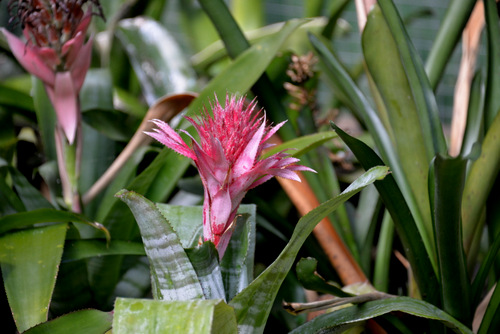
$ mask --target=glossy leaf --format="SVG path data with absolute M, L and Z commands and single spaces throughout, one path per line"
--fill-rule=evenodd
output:
M 151 19 L 143 17 L 121 20 L 118 29 L 116 33 L 128 54 L 132 65 L 142 87 L 143 93 L 148 104 L 151 105 L 159 98 L 169 93 L 177 93 L 187 91 L 193 89 L 195 82 L 194 73 L 176 42 L 167 30 L 157 22 Z
M 184 250 L 177 235 L 167 220 L 157 208 L 155 204 L 134 192 L 122 190 L 116 196 L 126 203 L 132 211 L 141 231 L 141 235 L 151 267 L 153 290 L 154 299 L 165 300 L 186 300 L 203 299 L 203 292 L 195 271 Z
M 64 334 L 68 333 L 77 334 L 86 334 L 90 333 L 95 334 L 103 334 L 112 328 L 113 315 L 110 313 L 97 310 L 80 310 L 57 318 L 36 326 L 23 333 L 28 334 Z
M 163 334 L 173 333 L 200 334 L 206 333 L 221 334 L 232 334 L 237 332 L 234 311 L 226 304 L 220 300 L 169 301 L 117 298 L 114 311 L 113 328 L 113 333 L 118 334 L 154 333 Z
M 500 311 L 500 286 L 497 281 L 495 289 L 488 304 L 487 308 L 478 331 L 479 334 L 486 334 L 486 333 L 490 334 L 496 333 L 500 328 L 500 317 L 499 319 Z
M 54 134 L 55 130 L 56 118 L 55 112 L 45 90 L 44 86 L 40 79 L 33 77 L 32 81 L 33 85 L 33 89 L 32 92 L 34 105 L 43 146 L 43 150 L 48 160 L 56 160 L 56 154 Z
M 463 247 L 462 228 L 460 218 L 463 187 L 465 179 L 467 160 L 460 157 L 456 158 L 449 158 L 437 155 L 433 161 L 432 170 L 429 182 L 429 187 L 433 201 L 431 205 L 433 209 L 434 230 L 436 239 L 442 296 L 443 310 L 468 326 L 472 324 L 472 311 L 470 301 L 470 289 L 469 276 L 467 272 Z
M 326 331 L 329 333 L 342 333 L 349 328 L 364 321 L 378 317 L 388 313 L 397 311 L 410 314 L 415 316 L 439 321 L 457 333 L 468 334 L 472 334 L 471 330 L 440 309 L 430 304 L 423 301 L 406 297 L 397 297 L 368 302 L 337 310 L 320 316 L 314 319 L 289 333 L 322 333 Z
M 422 238 L 419 233 L 412 215 L 396 183 L 392 174 L 387 176 L 384 180 L 375 184 L 386 207 L 390 213 L 395 225 L 398 234 L 404 246 L 407 257 L 413 268 L 419 268 L 413 272 L 424 300 L 439 305 L 439 287 L 437 277 L 437 268 L 434 270 L 430 257 L 422 246 Z M 365 169 L 379 165 L 383 162 L 374 151 L 362 142 L 350 136 L 332 123 L 332 126 L 339 136 L 353 152 Z
M 481 298 L 485 283 L 488 275 L 500 249 L 500 237 L 497 236 L 492 244 L 491 244 L 487 254 L 482 263 L 472 283 L 471 298 L 472 305 L 475 306 L 478 304 Z
M 375 143 L 380 153 L 383 160 L 390 166 L 398 186 L 407 204 L 406 205 L 411 211 L 415 224 L 420 225 L 423 230 L 423 219 L 412 191 L 404 172 L 399 159 L 394 148 L 390 137 L 376 112 L 371 106 L 367 99 L 340 63 L 324 38 L 310 35 L 310 41 L 318 54 L 324 66 L 327 77 L 335 87 L 345 98 L 344 102 L 363 120 Z M 429 249 L 432 243 L 429 239 L 422 239 Z M 434 256 L 431 256 L 431 261 L 436 269 L 435 260 Z M 425 238 L 427 235 L 421 237 Z
M 5 289 L 9 300 L 9 304 L 16 323 L 17 329 L 21 332 L 47 320 L 50 302 L 61 258 L 67 226 L 66 224 L 59 224 L 12 233 L 0 238 L 0 261 Z
M 3 166 L 5 167 L 0 167 L 0 170 L 4 170 L 8 171 L 11 177 L 13 182 L 13 186 L 20 199 L 23 203 L 26 211 L 44 208 L 52 208 L 52 206 L 38 190 L 34 188 L 20 171 L 12 167 Z
M 428 166 L 434 150 L 431 143 L 426 143 L 425 140 L 431 140 L 418 115 L 416 98 L 413 94 L 415 88 L 409 83 L 411 79 L 407 72 L 408 64 L 404 63 L 396 40 L 392 38 L 393 31 L 389 28 L 379 7 L 375 6 L 370 12 L 363 34 L 363 49 L 366 63 L 372 77 L 384 101 L 393 133 L 396 139 L 394 143 L 404 174 L 401 178 L 406 178 L 416 201 L 423 224 L 418 226 L 420 234 L 425 235 L 423 239 L 428 252 L 431 254 L 435 253 L 427 187 Z M 387 66 L 391 66 L 391 71 L 386 70 Z
M 386 176 L 388 172 L 388 167 L 378 166 L 368 171 L 360 177 L 354 182 L 341 194 L 322 204 L 300 219 L 287 245 L 275 261 L 246 288 L 231 300 L 230 305 L 234 307 L 236 314 L 238 323 L 239 333 L 262 333 L 278 290 L 291 267 L 299 250 L 318 222 L 352 196 L 368 185 Z

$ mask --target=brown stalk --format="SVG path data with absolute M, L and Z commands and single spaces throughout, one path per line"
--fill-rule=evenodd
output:
M 143 131 L 151 131 L 153 127 L 151 120 L 155 119 L 159 119 L 167 122 L 189 105 L 198 95 L 194 93 L 185 93 L 181 94 L 176 94 L 167 96 L 157 101 L 149 110 L 135 133 L 125 148 L 106 171 L 92 187 L 86 192 L 82 198 L 83 204 L 87 204 L 105 188 L 114 178 L 118 172 L 136 150 L 138 148 L 149 143 L 152 139 L 148 136 L 144 135 Z
M 452 116 L 449 152 L 450 156 L 458 156 L 460 153 L 466 126 L 471 84 L 473 77 L 476 60 L 479 47 L 481 32 L 485 24 L 484 9 L 483 1 L 478 1 L 475 6 L 462 35 L 463 42 L 462 45 L 462 56 L 456 85 L 454 95 L 453 116 Z
M 313 231 L 314 235 L 328 257 L 332 265 L 338 274 L 343 284 L 346 285 L 369 281 L 333 227 L 329 219 L 327 217 L 320 221 Z M 301 179 L 300 183 L 295 181 L 281 178 L 277 178 L 280 184 L 301 215 L 305 215 L 320 204 L 316 196 L 307 181 L 299 171 L 297 173 Z M 274 144 L 281 144 L 281 139 L 275 135 L 269 141 Z

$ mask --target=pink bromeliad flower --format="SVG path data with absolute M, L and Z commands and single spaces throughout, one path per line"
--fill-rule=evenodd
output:
M 10 0 L 9 8 L 13 14 L 13 20 L 21 23 L 26 41 L 23 41 L 3 28 L 1 30 L 5 37 L 13 54 L 22 66 L 29 72 L 42 80 L 57 115 L 58 122 L 70 144 L 74 141 L 79 119 L 79 110 L 78 95 L 91 62 L 92 38 L 85 44 L 85 36 L 92 17 L 92 4 L 100 8 L 98 0 Z M 82 7 L 88 1 L 92 2 L 85 13 Z
M 205 108 L 204 115 L 196 120 L 190 117 L 185 117 L 195 128 L 200 138 L 199 142 L 184 130 L 180 130 L 191 138 L 192 146 L 187 145 L 180 135 L 167 124 L 159 119 L 153 121 L 156 125 L 155 132 L 145 132 L 149 135 L 171 149 L 193 160 L 200 174 L 204 187 L 203 231 L 205 241 L 212 241 L 218 249 L 220 259 L 225 252 L 234 228 L 233 224 L 240 204 L 247 191 L 261 184 L 275 176 L 301 181 L 295 171 L 315 171 L 307 167 L 294 164 L 300 160 L 292 157 L 283 151 L 261 160 L 262 150 L 272 145 L 265 143 L 285 122 L 281 123 L 274 127 L 266 127 L 266 116 L 254 111 L 256 105 L 255 101 L 245 108 L 243 98 L 238 99 L 227 96 L 225 107 L 221 106 L 217 99 L 212 107 L 212 117 Z

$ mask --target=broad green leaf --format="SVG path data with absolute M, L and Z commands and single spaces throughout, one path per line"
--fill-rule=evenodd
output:
M 437 277 L 437 266 L 434 270 L 432 259 L 422 246 L 422 237 L 419 233 L 413 217 L 407 204 L 396 183 L 392 174 L 390 174 L 382 181 L 375 184 L 386 207 L 390 213 L 395 225 L 398 234 L 405 249 L 406 255 L 413 268 L 419 268 L 413 271 L 423 299 L 435 304 L 439 304 L 439 287 Z M 360 162 L 364 169 L 368 169 L 381 164 L 383 162 L 374 151 L 362 142 L 350 136 L 332 123 L 332 126 L 339 136 L 353 152 Z
M 184 300 L 203 299 L 203 291 L 194 269 L 185 252 L 177 235 L 168 221 L 158 209 L 155 204 L 134 192 L 122 190 L 115 195 L 128 205 L 134 216 L 141 231 L 141 235 L 151 267 L 153 290 L 154 299 L 167 300 Z
M 110 330 L 112 326 L 113 317 L 112 313 L 105 312 L 97 310 L 81 310 L 57 318 L 34 327 L 23 333 L 26 334 L 65 334 L 69 333 L 76 334 L 103 334 Z
M 425 235 L 424 240 L 430 240 L 425 245 L 430 254 L 435 253 L 433 238 L 432 222 L 430 218 L 430 212 L 427 185 L 429 163 L 433 155 L 434 150 L 431 142 L 426 144 L 425 140 L 432 140 L 418 116 L 416 97 L 413 95 L 414 89 L 410 83 L 411 79 L 407 72 L 408 65 L 403 62 L 397 42 L 392 36 L 394 32 L 390 30 L 379 7 L 375 6 L 370 12 L 362 37 L 363 50 L 367 66 L 384 102 L 388 114 L 391 127 L 395 140 L 394 145 L 404 173 L 401 177 L 406 179 L 416 200 L 423 224 L 418 226 L 420 234 Z M 391 70 L 387 71 L 390 66 Z
M 223 258 L 220 264 L 226 293 L 226 300 L 230 300 L 239 292 L 248 285 L 253 278 L 253 264 L 255 244 L 255 223 L 256 209 L 255 205 L 240 205 L 236 222 L 236 226 Z M 202 235 L 203 206 L 190 207 L 161 204 L 156 205 L 164 217 L 166 217 L 173 228 L 176 232 L 184 248 L 191 248 L 197 246 Z
M 368 302 L 361 304 L 344 308 L 319 316 L 302 326 L 289 333 L 323 333 L 327 332 L 333 334 L 342 333 L 349 328 L 364 321 L 396 311 L 407 313 L 415 316 L 439 321 L 457 333 L 468 334 L 472 334 L 471 330 L 445 312 L 434 306 L 423 301 L 406 297 L 391 298 Z
M 166 301 L 138 299 L 133 299 L 117 298 L 114 311 L 113 328 L 113 334 L 155 333 L 160 334 L 181 333 L 190 334 L 233 334 L 237 332 L 236 322 L 233 309 L 221 300 Z
M 424 136 L 430 137 L 426 141 L 428 153 L 431 158 L 437 153 L 445 154 L 447 150 L 447 146 L 440 119 L 436 99 L 418 52 L 413 45 L 409 37 L 404 24 L 393 2 L 389 0 L 381 0 L 379 4 L 389 28 L 397 45 L 412 92 L 413 97 L 416 105 L 421 128 Z
M 61 258 L 67 228 L 67 224 L 59 224 L 12 233 L 0 238 L 0 262 L 5 288 L 13 315 L 16 322 L 17 329 L 21 332 L 47 320 L 50 302 Z
M 433 161 L 429 181 L 429 189 L 431 193 L 434 229 L 436 240 L 442 296 L 442 309 L 466 325 L 472 325 L 472 310 L 470 302 L 470 289 L 469 276 L 466 268 L 465 257 L 463 247 L 462 228 L 460 218 L 462 197 L 465 180 L 467 160 L 460 157 L 454 158 L 444 157 L 438 154 Z
M 351 294 L 344 292 L 341 288 L 326 281 L 317 272 L 317 266 L 318 260 L 311 258 L 303 258 L 298 261 L 296 268 L 297 277 L 300 282 L 303 286 L 306 289 L 332 295 L 339 297 L 347 297 L 351 296 Z
M 101 69 L 89 69 L 85 77 L 84 83 L 80 92 L 80 108 L 83 113 L 90 110 L 113 110 L 113 87 L 111 75 L 109 69 L 99 68 Z
M 127 241 L 113 240 L 108 243 L 104 240 L 100 239 L 86 239 L 82 240 L 67 240 L 62 258 L 62 262 L 71 261 L 75 261 L 92 257 L 97 257 L 111 255 L 146 255 L 143 244 L 139 242 L 131 242 Z
M 371 169 L 361 176 L 339 195 L 324 203 L 310 212 L 299 220 L 287 245 L 275 261 L 246 288 L 231 300 L 230 305 L 234 307 L 238 323 L 239 333 L 262 333 L 278 290 L 290 269 L 299 250 L 318 222 L 355 194 L 368 185 L 376 181 L 384 178 L 388 172 L 388 168 L 383 166 L 379 166 Z
M 12 108 L 12 107 L 26 110 L 30 111 L 34 111 L 33 99 L 28 95 L 23 92 L 7 86 L 0 84 L 0 106 L 4 106 Z
M 295 157 L 300 157 L 300 156 L 332 139 L 336 138 L 337 136 L 335 132 L 327 131 L 300 137 L 290 140 L 282 144 L 275 146 L 270 149 L 264 154 L 262 158 L 265 158 L 281 151 L 289 149 L 289 154 Z
M 15 192 L 6 182 L 4 177 L 0 173 L 0 217 L 3 216 L 12 214 L 26 210 L 25 206 L 21 200 Z
M 335 93 L 340 92 L 344 97 L 343 102 L 347 104 L 356 115 L 363 120 L 377 147 L 380 152 L 382 159 L 390 166 L 394 176 L 414 219 L 415 223 L 423 229 L 425 229 L 422 216 L 419 209 L 415 198 L 404 172 L 399 158 L 392 144 L 391 136 L 387 132 L 375 110 L 371 106 L 367 99 L 343 67 L 329 46 L 330 42 L 321 37 L 310 35 L 310 40 L 324 66 L 325 73 L 335 88 Z M 432 248 L 432 241 L 423 234 L 422 238 L 428 249 Z M 431 260 L 436 270 L 435 257 L 431 255 Z
M 165 28 L 159 23 L 151 19 L 143 17 L 121 20 L 116 33 L 128 54 L 131 63 L 142 87 L 143 93 L 148 104 L 151 105 L 159 98 L 169 93 L 177 93 L 192 90 L 195 84 L 195 77 L 194 72 L 187 61 L 187 57 L 181 51 L 175 40 Z

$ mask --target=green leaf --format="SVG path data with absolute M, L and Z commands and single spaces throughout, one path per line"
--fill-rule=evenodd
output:
M 498 113 L 500 106 L 500 32 L 498 28 L 499 19 L 497 14 L 495 16 L 496 4 L 494 0 L 488 0 L 484 2 L 486 26 L 487 46 L 487 59 L 488 63 L 487 68 L 487 75 L 486 84 L 484 117 L 485 125 L 485 129 L 488 130 L 492 125 Z
M 231 300 L 230 305 L 234 307 L 238 323 L 239 333 L 262 333 L 271 308 L 279 288 L 293 264 L 295 258 L 299 250 L 318 222 L 355 194 L 368 185 L 386 176 L 388 172 L 388 168 L 383 166 L 379 166 L 371 169 L 362 175 L 339 195 L 324 203 L 310 212 L 299 220 L 291 238 L 287 245 L 276 260 L 246 288 Z
M 64 334 L 68 333 L 77 334 L 87 334 L 91 333 L 94 334 L 105 333 L 112 328 L 113 314 L 97 310 L 81 310 L 57 318 L 34 327 L 23 333 L 26 334 Z
M 2 106 L 18 108 L 30 111 L 34 111 L 33 99 L 28 95 L 20 91 L 6 86 L 0 83 L 0 105 Z
M 195 84 L 195 76 L 194 72 L 187 61 L 188 57 L 184 55 L 175 40 L 161 24 L 151 19 L 142 17 L 120 21 L 116 33 L 123 46 L 127 52 L 131 63 L 142 87 L 143 93 L 148 104 L 152 105 L 157 99 L 170 93 L 177 93 L 192 90 Z
M 317 266 L 318 260 L 311 258 L 301 258 L 297 264 L 296 269 L 298 279 L 305 289 L 321 292 L 321 293 L 333 295 L 339 297 L 347 297 L 351 296 L 351 294 L 344 292 L 341 288 L 326 281 L 317 272 Z
M 255 223 L 256 209 L 255 205 L 240 205 L 234 231 L 226 251 L 220 264 L 221 268 L 224 285 L 226 292 L 226 300 L 230 300 L 245 287 L 246 287 L 253 278 L 253 264 L 255 245 Z M 166 217 L 173 228 L 176 232 L 184 248 L 191 248 L 197 246 L 202 235 L 203 207 L 201 206 L 190 207 L 164 204 L 156 204 L 157 207 L 164 217 Z
M 394 224 L 388 211 L 385 211 L 378 240 L 374 271 L 373 284 L 377 291 L 388 292 L 389 288 L 389 281 L 390 265 L 391 255 L 393 251 Z
M 223 283 L 221 269 L 219 265 L 219 256 L 214 244 L 210 242 L 204 242 L 201 246 L 187 249 L 185 250 L 188 257 L 196 272 L 196 274 L 201 285 L 205 299 L 221 299 L 225 300 L 225 291 Z
M 196 334 L 210 333 L 217 334 L 233 334 L 237 332 L 236 322 L 233 309 L 221 300 L 168 301 L 117 298 L 114 311 L 113 328 L 113 333 L 118 334 L 154 333 L 163 334 L 177 333 Z
M 109 69 L 101 68 L 99 69 L 89 69 L 85 77 L 84 83 L 80 92 L 80 108 L 83 113 L 90 110 L 113 110 L 113 87 L 111 75 Z
M 42 141 L 43 150 L 48 160 L 57 160 L 54 135 L 56 122 L 56 115 L 52 105 L 48 97 L 43 84 L 40 79 L 33 77 L 32 82 L 33 87 L 32 92 L 35 110 L 37 117 L 37 121 Z
M 415 223 L 421 231 L 425 229 L 422 216 L 419 209 L 415 198 L 404 172 L 399 158 L 394 148 L 390 137 L 376 112 L 371 106 L 367 99 L 340 63 L 328 45 L 330 42 L 320 37 L 310 35 L 310 41 L 318 54 L 324 66 L 326 76 L 333 84 L 337 91 L 341 92 L 345 97 L 345 101 L 350 107 L 364 122 L 369 132 L 373 138 L 382 158 L 391 168 L 394 177 L 407 204 L 406 205 L 411 211 Z M 432 249 L 433 245 L 432 241 L 423 234 L 422 239 L 427 249 Z M 430 254 L 433 265 L 437 270 L 434 254 Z
M 473 281 L 472 286 L 471 294 L 472 298 L 471 299 L 473 307 L 475 307 L 479 302 L 481 298 L 485 283 L 487 277 L 494 262 L 500 248 L 500 237 L 497 236 L 494 241 L 490 246 L 486 255 Z
M 0 262 L 5 288 L 13 315 L 16 322 L 17 329 L 21 332 L 47 320 L 50 302 L 61 258 L 67 228 L 66 224 L 54 225 L 12 233 L 0 238 Z
M 152 275 L 153 293 L 155 299 L 174 300 L 188 300 L 203 299 L 203 292 L 195 271 L 184 250 L 177 235 L 169 223 L 156 206 L 155 204 L 134 192 L 123 190 L 115 195 L 126 203 L 132 211 L 141 231 L 141 234 L 145 249 L 150 262 Z
M 113 240 L 108 243 L 104 240 L 100 239 L 95 240 L 85 239 L 83 240 L 68 240 L 66 243 L 63 255 L 62 262 L 75 261 L 92 257 L 96 257 L 112 255 L 146 255 L 143 244 L 139 242 L 131 242 L 127 241 Z
M 414 95 L 415 88 L 410 83 L 411 78 L 407 72 L 409 64 L 403 62 L 397 41 L 393 37 L 394 31 L 390 30 L 379 7 L 375 6 L 370 12 L 362 37 L 363 50 L 367 66 L 381 95 L 388 113 L 391 129 L 396 139 L 394 143 L 404 174 L 398 177 L 406 179 L 415 198 L 423 224 L 418 226 L 420 234 L 425 235 L 424 240 L 429 240 L 425 245 L 429 254 L 435 253 L 427 187 L 428 166 L 434 151 L 429 130 L 425 128 L 417 112 L 419 106 Z M 385 70 L 390 67 L 390 71 Z
M 444 157 L 438 154 L 433 161 L 432 172 L 429 178 L 429 189 L 431 193 L 435 236 L 436 240 L 441 285 L 443 310 L 468 326 L 472 324 L 472 310 L 470 302 L 470 289 L 469 276 L 467 272 L 463 247 L 461 219 L 461 204 L 466 171 L 467 161 L 461 157 L 454 158 Z
M 53 208 L 51 204 L 45 199 L 38 189 L 34 188 L 33 186 L 20 171 L 13 167 L 3 166 L 0 170 L 7 170 L 11 176 L 15 190 L 25 207 L 26 211 L 44 208 Z
M 38 209 L 27 212 L 22 212 L 6 216 L 0 218 L 0 235 L 12 230 L 30 226 L 35 224 L 46 223 L 62 223 L 71 222 L 85 224 L 92 226 L 103 231 L 107 235 L 106 231 L 100 224 L 91 222 L 82 215 L 76 213 L 51 209 Z
M 428 136 L 427 147 L 428 152 L 431 158 L 437 153 L 445 154 L 447 150 L 447 147 L 437 106 L 436 99 L 418 52 L 413 45 L 409 37 L 404 24 L 393 2 L 389 0 L 381 0 L 379 4 L 389 28 L 397 45 L 412 92 L 413 97 L 416 105 L 421 128 L 424 136 Z
M 393 220 L 400 239 L 403 244 L 408 259 L 414 271 L 415 277 L 421 293 L 424 299 L 434 304 L 439 305 L 440 300 L 439 295 L 439 287 L 437 279 L 437 266 L 435 270 L 431 260 L 433 260 L 422 246 L 423 242 L 416 226 L 415 221 L 405 200 L 394 179 L 391 173 L 382 181 L 375 184 L 387 209 L 390 213 Z M 332 123 L 332 126 L 339 136 L 353 152 L 360 162 L 364 169 L 368 169 L 374 166 L 380 165 L 382 161 L 374 151 L 362 142 L 350 136 Z
M 471 330 L 440 309 L 430 304 L 423 301 L 406 297 L 397 297 L 368 302 L 341 309 L 319 316 L 302 326 L 289 333 L 342 333 L 347 329 L 363 321 L 381 316 L 388 313 L 397 311 L 402 312 L 416 316 L 439 321 L 457 333 L 472 334 Z
M 320 146 L 328 141 L 337 137 L 336 132 L 326 131 L 300 137 L 287 141 L 285 143 L 275 146 L 270 149 L 264 154 L 262 158 L 268 157 L 283 150 L 290 149 L 289 154 L 295 157 L 299 157 L 304 154 L 313 149 Z
M 463 30 L 469 18 L 471 12 L 476 2 L 475 0 L 467 0 L 463 1 L 452 1 L 448 3 L 448 7 L 444 16 L 429 54 L 427 58 L 425 67 L 432 88 L 435 89 L 440 81 L 443 77 L 443 73 L 456 46 L 462 35 Z
M 478 331 L 478 334 L 487 334 L 485 333 L 491 334 L 496 333 L 500 328 L 500 323 L 499 319 L 500 311 L 500 286 L 498 281 L 497 281 L 495 289 L 493 293 L 486 309 L 485 313 Z

